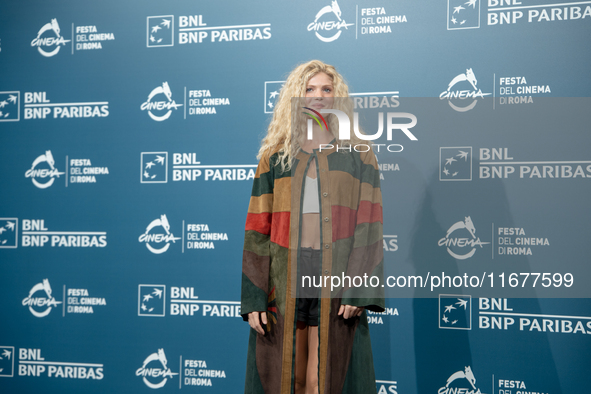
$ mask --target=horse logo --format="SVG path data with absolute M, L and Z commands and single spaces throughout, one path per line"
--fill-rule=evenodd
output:
M 474 239 L 475 237 L 475 228 L 473 223 L 470 217 L 468 216 L 467 218 L 466 216 L 464 221 L 459 221 L 453 224 L 448 230 L 446 235 L 448 238 L 450 234 L 459 229 L 463 229 L 464 228 L 468 230 Z
M 474 108 L 477 103 L 477 97 L 483 98 L 492 93 L 483 93 L 477 86 L 477 80 L 472 68 L 468 68 L 465 73 L 462 73 L 453 78 L 448 85 L 447 89 L 440 94 L 440 99 L 447 99 L 450 106 L 455 110 L 459 112 L 465 112 Z M 451 99 L 463 100 L 463 99 L 473 98 L 473 101 L 469 105 L 461 106 L 452 103 Z M 466 81 L 470 83 L 472 89 L 451 89 L 458 84 L 463 82 Z
M 456 83 L 464 81 L 468 81 L 473 87 L 476 91 L 477 87 L 476 88 L 477 81 L 475 75 L 471 68 L 466 70 L 466 73 L 462 73 L 457 76 L 449 83 L 447 91 L 451 91 L 450 90 Z
M 317 22 L 320 17 L 325 14 L 330 12 L 334 13 L 337 17 L 340 22 L 341 20 L 341 11 L 339 6 L 336 0 L 334 2 L 333 0 L 331 4 L 332 5 L 323 7 L 316 15 L 314 22 Z
M 177 109 L 183 104 L 177 104 L 172 98 L 172 93 L 169 85 L 167 82 L 163 82 L 162 86 L 159 86 L 152 90 L 148 97 L 147 101 L 141 105 L 141 110 L 147 110 L 149 115 L 153 120 L 158 121 L 163 121 L 167 119 L 171 116 L 172 109 Z M 152 101 L 153 98 L 160 94 L 164 94 L 166 98 L 166 101 Z M 168 110 L 165 114 L 160 116 L 153 113 L 152 114 L 152 110 Z
M 149 388 L 156 389 L 163 387 L 166 383 L 168 379 L 173 377 L 174 375 L 178 375 L 178 373 L 173 373 L 170 368 L 167 367 L 167 359 L 163 349 L 158 349 L 157 353 L 152 353 L 145 359 L 141 368 L 136 371 L 136 376 L 142 376 L 144 382 Z M 154 361 L 161 363 L 162 368 L 148 368 L 148 364 Z M 147 378 L 148 376 L 154 378 L 162 378 L 161 382 L 155 383 L 150 382 Z
M 22 305 L 28 306 L 31 313 L 35 316 L 40 318 L 48 315 L 51 311 L 53 307 L 63 302 L 56 301 L 54 297 L 52 297 L 52 290 L 48 279 L 43 279 L 42 283 L 36 284 L 30 291 L 28 297 L 22 300 Z M 47 297 L 33 297 L 38 291 L 43 291 Z M 47 308 L 43 311 L 36 311 L 32 306 L 43 307 Z
M 476 380 L 470 366 L 466 366 L 464 371 L 458 371 L 452 374 L 447 380 L 446 385 L 442 387 L 438 390 L 438 394 L 451 394 L 455 393 L 478 394 L 482 394 L 479 388 L 476 387 Z M 464 378 L 472 388 L 466 387 L 466 383 L 461 382 Z M 455 386 L 450 388 L 450 385 Z
M 307 30 L 310 31 L 314 31 L 317 38 L 324 42 L 332 42 L 340 37 L 343 28 L 348 29 L 348 26 L 352 26 L 354 24 L 347 24 L 345 20 L 341 18 L 342 12 L 336 0 L 333 0 L 330 5 L 325 6 L 317 13 L 313 22 L 308 25 Z M 337 20 L 331 20 L 319 22 L 320 18 L 328 14 L 334 14 Z M 319 31 L 329 31 L 334 29 L 338 30 L 335 34 L 329 37 L 326 37 L 320 34 Z
M 55 161 L 52 154 L 50 150 L 47 150 L 44 155 L 41 155 L 36 158 L 32 164 L 31 168 L 25 173 L 25 177 L 30 177 L 34 185 L 40 189 L 44 189 L 50 187 L 54 182 L 55 178 L 66 173 L 60 172 L 55 168 Z M 48 164 L 51 169 L 35 169 L 39 164 L 44 162 Z M 44 183 L 41 183 L 35 179 L 37 178 L 44 178 L 49 177 L 51 179 Z
M 468 216 L 463 221 L 459 221 L 453 224 L 447 231 L 445 237 L 440 239 L 438 243 L 439 246 L 446 246 L 448 253 L 453 257 L 459 260 L 467 259 L 473 256 L 476 251 L 476 246 L 482 246 L 490 242 L 482 242 L 475 234 L 476 230 L 470 217 Z M 463 229 L 467 230 L 472 238 L 460 237 L 451 237 L 454 232 Z M 460 248 L 471 247 L 470 251 L 464 254 L 460 254 L 453 251 L 450 247 Z
M 447 380 L 446 387 L 449 387 L 450 383 L 458 379 L 466 379 L 471 385 L 474 390 L 476 390 L 475 384 L 476 380 L 470 366 L 466 366 L 464 371 L 458 371 L 452 374 Z
M 167 215 L 161 215 L 161 217 L 152 221 L 147 227 L 144 234 L 139 237 L 139 241 L 146 244 L 147 249 L 156 254 L 161 254 L 167 251 L 170 246 L 170 242 L 174 243 L 181 238 L 179 237 L 175 237 L 170 231 L 170 225 L 166 216 Z M 157 227 L 162 227 L 166 234 L 150 234 L 151 230 Z M 158 249 L 150 245 L 151 242 L 156 244 L 166 242 L 165 246 Z

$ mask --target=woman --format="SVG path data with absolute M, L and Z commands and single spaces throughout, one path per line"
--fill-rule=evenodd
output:
M 368 326 L 365 309 L 380 312 L 384 310 L 382 279 L 383 265 L 382 212 L 378 165 L 373 151 L 357 152 L 354 147 L 359 141 L 351 130 L 351 140 L 339 140 L 338 118 L 321 110 L 338 109 L 353 119 L 352 105 L 348 97 L 347 85 L 333 67 L 318 61 L 312 61 L 293 69 L 281 91 L 268 131 L 258 155 L 260 160 L 256 173 L 247 217 L 243 261 L 242 292 L 242 316 L 251 325 L 247 364 L 245 393 L 367 393 L 375 392 L 375 381 Z M 325 287 L 318 288 L 303 280 L 307 276 L 317 279 L 321 276 L 343 278 L 344 283 L 331 289 L 331 278 Z M 381 285 L 356 287 L 344 278 L 365 275 L 378 277 Z

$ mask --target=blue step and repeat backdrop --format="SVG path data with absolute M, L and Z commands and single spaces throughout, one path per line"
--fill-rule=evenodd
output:
M 384 208 L 384 257 L 388 280 L 386 313 L 369 315 L 378 393 L 484 394 L 583 393 L 591 388 L 591 303 L 589 299 L 591 143 L 590 123 L 591 1 L 558 2 L 550 0 L 327 1 L 96 1 L 26 1 L 0 3 L 0 391 L 4 393 L 128 393 L 153 392 L 240 393 L 244 386 L 248 326 L 240 318 L 241 259 L 246 211 L 257 161 L 255 157 L 286 75 L 296 64 L 316 58 L 335 65 L 348 81 L 357 109 L 391 127 L 379 152 Z M 390 112 L 401 112 L 418 122 L 404 132 Z

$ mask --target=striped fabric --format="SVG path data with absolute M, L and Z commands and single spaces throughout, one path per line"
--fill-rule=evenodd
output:
M 382 205 L 379 171 L 375 154 L 371 151 L 365 153 L 340 151 L 334 148 L 310 153 L 300 151 L 291 170 L 283 174 L 277 165 L 278 153 L 261 158 L 256 172 L 246 221 L 243 260 L 241 311 L 244 320 L 248 320 L 247 314 L 254 311 L 266 311 L 269 323 L 264 337 L 251 329 L 247 363 L 246 393 L 291 393 L 293 386 L 293 364 L 296 314 L 297 278 L 299 255 L 300 223 L 305 176 L 311 161 L 317 159 L 321 225 L 322 275 L 359 277 L 375 275 L 381 281 L 377 287 L 365 286 L 357 287 L 348 283 L 331 291 L 329 279 L 326 287 L 321 290 L 319 329 L 319 393 L 375 393 L 375 383 L 367 318 L 365 312 L 358 318 L 345 320 L 337 315 L 340 305 L 362 306 L 373 311 L 380 312 L 384 310 L 382 215 Z

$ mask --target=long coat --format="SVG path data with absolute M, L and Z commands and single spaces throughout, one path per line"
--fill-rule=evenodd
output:
M 345 319 L 337 315 L 340 305 L 353 305 L 377 312 L 384 311 L 382 205 L 379 170 L 374 152 L 337 151 L 333 148 L 309 153 L 300 150 L 290 170 L 282 173 L 277 152 L 263 157 L 259 162 L 254 181 L 245 228 L 241 301 L 241 312 L 244 320 L 248 320 L 247 314 L 254 311 L 266 311 L 268 322 L 264 336 L 251 329 L 248 349 L 245 394 L 290 394 L 294 385 L 295 330 L 297 315 L 297 298 L 296 280 L 298 271 L 301 212 L 305 177 L 312 159 L 317 158 L 317 172 L 321 225 L 322 275 L 342 278 L 344 285 L 331 289 L 331 278 L 322 289 L 319 305 L 319 364 L 318 371 L 319 393 L 338 393 L 363 394 L 375 392 L 375 376 L 366 311 L 358 318 Z M 354 276 L 364 277 L 377 276 L 379 284 L 374 280 L 370 286 L 368 280 L 360 287 Z

